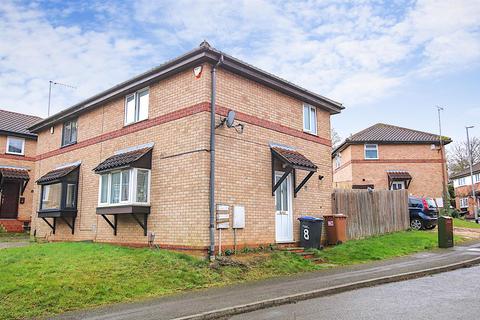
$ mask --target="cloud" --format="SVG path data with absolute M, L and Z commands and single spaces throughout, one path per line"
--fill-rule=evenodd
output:
M 61 2 L 46 7 L 42 2 L 27 5 L 5 2 L 0 7 L 0 88 L 0 105 L 28 110 L 43 115 L 49 79 L 69 83 L 79 87 L 73 93 L 56 87 L 54 98 L 56 111 L 162 62 L 196 46 L 205 38 L 218 48 L 257 66 L 316 92 L 343 102 L 348 106 L 368 105 L 401 89 L 403 85 L 420 79 L 440 77 L 479 65 L 480 59 L 480 3 L 474 0 L 385 2 L 367 1 L 342 2 L 334 1 L 271 1 L 255 0 L 233 1 L 157 1 L 139 0 L 134 2 L 96 1 L 87 3 Z
M 0 6 L 0 90 L 1 96 L 0 105 L 10 109 L 46 116 L 49 79 L 78 87 L 74 90 L 59 86 L 53 87 L 52 110 L 56 112 L 77 102 L 82 99 L 123 80 L 135 73 L 139 73 L 151 65 L 142 62 L 142 58 L 152 56 L 152 47 L 142 39 L 133 39 L 122 37 L 108 31 L 102 32 L 85 30 L 80 26 L 55 26 L 48 21 L 42 11 L 34 8 L 23 7 L 19 8 L 16 4 L 5 2 Z

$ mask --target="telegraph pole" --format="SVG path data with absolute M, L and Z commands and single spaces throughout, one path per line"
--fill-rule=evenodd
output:
M 443 144 L 442 128 L 441 123 L 441 113 L 444 109 L 443 107 L 437 106 L 436 106 L 438 114 L 439 136 L 440 151 L 441 155 L 442 167 L 442 176 L 443 202 L 443 206 L 445 215 L 447 213 L 451 203 L 447 203 L 449 198 L 447 194 L 446 181 L 446 177 L 445 173 L 446 169 L 445 164 L 445 160 Z
M 474 128 L 474 126 L 466 126 L 467 144 L 469 155 L 470 174 L 471 180 L 472 195 L 474 203 L 473 204 L 473 208 L 474 212 L 475 222 L 478 223 L 477 201 L 476 199 L 475 192 L 475 186 L 473 174 L 473 164 L 471 147 L 469 137 L 469 129 Z

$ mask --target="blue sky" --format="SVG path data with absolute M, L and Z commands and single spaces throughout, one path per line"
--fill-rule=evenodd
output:
M 196 47 L 205 38 L 215 47 L 254 65 L 344 104 L 347 110 L 333 117 L 332 124 L 343 138 L 377 122 L 383 122 L 431 132 L 438 132 L 435 104 L 444 107 L 443 117 L 444 133 L 459 141 L 465 139 L 464 125 L 476 125 L 472 134 L 480 137 L 480 0 L 434 1 L 245 1 L 143 1 L 3 1 L 0 5 L 0 108 L 46 116 L 49 79 L 75 86 L 75 90 L 57 86 L 53 88 L 52 110 L 56 112 L 100 91 Z

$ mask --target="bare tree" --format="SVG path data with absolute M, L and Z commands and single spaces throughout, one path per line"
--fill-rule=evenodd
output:
M 335 148 L 342 142 L 342 139 L 336 130 L 332 127 L 331 130 L 331 135 L 332 147 Z
M 469 153 L 467 143 L 466 141 L 460 141 L 451 145 L 447 152 L 448 165 L 449 173 L 452 175 L 456 174 L 464 170 L 469 168 Z M 473 164 L 480 162 L 480 139 L 476 137 L 472 137 L 470 140 L 470 144 L 472 152 L 472 160 Z

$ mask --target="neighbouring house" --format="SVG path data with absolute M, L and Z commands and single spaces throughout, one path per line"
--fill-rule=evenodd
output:
M 471 175 L 470 168 L 468 168 L 456 174 L 450 176 L 450 180 L 452 180 L 455 192 L 455 196 L 456 208 L 462 211 L 468 211 L 467 218 L 474 218 L 474 204 L 476 204 L 477 209 L 480 208 L 480 203 L 479 199 L 480 195 L 480 163 L 477 163 L 472 166 L 473 172 L 473 187 L 475 195 L 475 200 L 472 194 L 472 179 Z
M 83 101 L 32 126 L 39 139 L 36 167 L 37 206 L 31 232 L 51 240 L 87 240 L 134 245 L 156 244 L 164 248 L 210 251 L 234 246 L 234 231 L 238 247 L 277 243 L 293 243 L 299 241 L 298 217 L 304 215 L 322 216 L 331 212 L 332 175 L 331 158 L 330 117 L 343 109 L 342 105 L 263 71 L 215 49 L 204 41 L 198 48 L 147 72 Z M 216 110 L 212 120 L 212 99 Z M 210 191 L 210 181 L 216 182 Z M 214 150 L 215 162 L 210 161 Z
M 34 182 L 29 181 L 34 179 L 34 164 L 36 151 L 37 135 L 26 129 L 42 119 L 34 116 L 4 110 L 0 110 L 0 228 L 10 232 L 20 232 L 24 230 L 24 227 L 28 227 L 30 223 L 33 205 Z
M 335 188 L 365 189 L 369 188 L 378 189 L 408 189 L 409 194 L 441 198 L 443 193 L 443 183 L 447 181 L 445 154 L 444 147 L 440 148 L 440 141 L 438 135 L 391 125 L 379 123 L 350 136 L 332 152 L 332 159 L 334 170 L 333 179 Z M 442 146 L 450 143 L 451 139 L 443 137 Z

